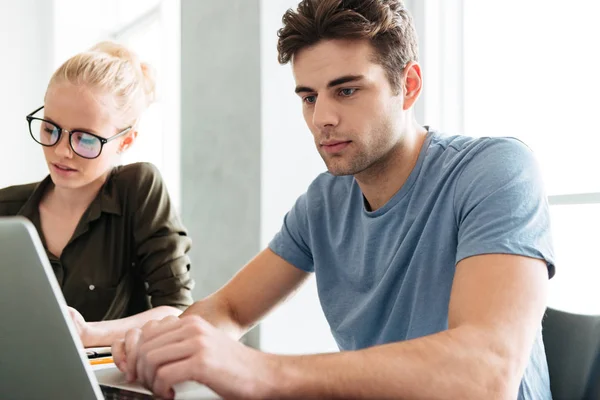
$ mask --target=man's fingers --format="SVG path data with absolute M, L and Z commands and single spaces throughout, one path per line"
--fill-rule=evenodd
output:
M 202 332 L 196 332 L 187 325 L 182 323 L 182 321 L 177 322 L 169 325 L 169 330 L 164 329 L 162 335 L 157 335 L 150 339 L 144 337 L 144 341 L 140 344 L 139 348 L 140 354 L 145 354 L 151 351 L 168 345 L 174 343 L 180 342 L 192 337 L 196 336 Z
M 142 341 L 146 342 L 153 339 L 154 337 L 159 336 L 166 332 L 170 330 L 180 322 L 179 318 L 173 316 L 169 316 L 161 320 L 153 320 L 148 322 L 141 328 L 142 336 Z
M 126 362 L 125 343 L 125 339 L 119 339 L 113 343 L 111 347 L 111 351 L 115 364 L 121 371 L 126 373 Z
M 157 371 L 154 381 L 150 387 L 153 393 L 162 398 L 173 399 L 175 394 L 173 388 L 176 384 L 194 380 L 193 375 L 194 366 L 192 357 L 187 359 L 161 366 Z
M 126 374 L 127 380 L 131 382 L 137 379 L 137 369 L 139 346 L 146 340 L 161 334 L 162 331 L 169 329 L 171 325 L 177 322 L 179 318 L 173 317 L 168 317 L 160 321 L 155 320 L 147 322 L 141 329 L 137 328 L 129 330 L 125 336 L 123 350 L 125 360 L 120 362 Z
M 136 370 L 138 347 L 141 334 L 141 330 L 137 328 L 129 330 L 126 334 L 124 339 L 125 367 L 125 371 L 128 381 L 133 382 L 136 378 Z
M 199 344 L 198 338 L 189 338 L 191 339 L 173 342 L 168 344 L 150 349 L 145 346 L 138 359 L 138 368 L 137 372 L 138 376 L 147 387 L 152 387 L 155 379 L 157 370 L 164 366 L 190 358 L 195 354 L 203 351 Z
M 163 334 L 155 336 L 152 339 L 143 341 L 138 348 L 139 354 L 136 368 L 138 377 L 148 386 L 152 383 L 156 369 L 165 363 L 171 362 L 191 355 L 195 352 L 202 351 L 202 343 L 201 338 L 205 336 L 207 329 L 211 329 L 203 320 L 199 320 L 191 319 L 179 319 L 174 322 L 169 322 L 168 326 L 171 330 L 163 329 Z M 184 342 L 189 344 L 183 353 L 179 351 L 180 347 L 179 344 Z

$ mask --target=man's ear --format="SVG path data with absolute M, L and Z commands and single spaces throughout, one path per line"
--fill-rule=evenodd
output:
M 418 98 L 422 89 L 422 79 L 421 70 L 419 64 L 413 61 L 411 62 L 405 67 L 403 76 L 404 98 L 404 110 L 407 110 L 412 107 Z
M 125 152 L 128 148 L 132 146 L 137 137 L 138 133 L 137 129 L 129 132 L 121 142 L 119 149 L 119 153 L 121 153 Z

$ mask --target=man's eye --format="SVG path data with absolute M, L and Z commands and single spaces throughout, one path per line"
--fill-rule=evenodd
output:
M 352 88 L 345 88 L 340 90 L 340 95 L 347 97 L 353 95 L 356 91 L 358 89 Z
M 308 104 L 314 104 L 316 101 L 316 96 L 312 95 L 311 95 L 303 98 L 303 101 Z

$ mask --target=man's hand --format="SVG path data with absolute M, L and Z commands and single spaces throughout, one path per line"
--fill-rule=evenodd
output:
M 269 397 L 270 390 L 276 381 L 276 358 L 267 354 L 259 352 L 233 340 L 223 332 L 217 329 L 200 317 L 190 316 L 182 318 L 169 317 L 162 320 L 149 322 L 143 328 L 129 331 L 124 339 L 115 343 L 112 350 L 117 367 L 126 374 L 130 381 L 136 379 L 160 397 L 169 398 L 174 397 L 173 386 L 186 381 L 195 381 L 206 385 L 223 397 L 230 398 L 262 398 Z
M 126 374 L 128 382 L 136 381 L 136 372 L 135 367 L 137 360 L 137 354 L 136 356 L 141 329 L 135 328 L 127 332 L 124 339 L 120 339 L 114 342 L 111 350 L 115 364 L 122 372 Z M 129 369 L 129 365 L 133 366 Z

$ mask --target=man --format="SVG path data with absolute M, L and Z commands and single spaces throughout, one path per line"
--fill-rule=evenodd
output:
M 416 124 L 412 108 L 423 87 L 415 33 L 410 16 L 400 0 L 305 0 L 284 15 L 278 46 L 280 63 L 291 61 L 304 116 L 328 171 L 316 178 L 285 218 L 282 228 L 269 245 L 218 292 L 192 305 L 181 318 L 169 318 L 129 332 L 124 340 L 112 346 L 118 366 L 132 379 L 138 379 L 160 396 L 170 397 L 175 383 L 191 380 L 206 384 L 225 398 L 264 398 L 551 399 L 540 325 L 545 308 L 548 278 L 554 274 L 548 210 L 538 168 L 529 149 L 514 139 L 447 137 Z M 262 353 L 234 341 L 296 289 L 314 271 L 321 303 L 341 352 L 321 355 L 283 356 Z

